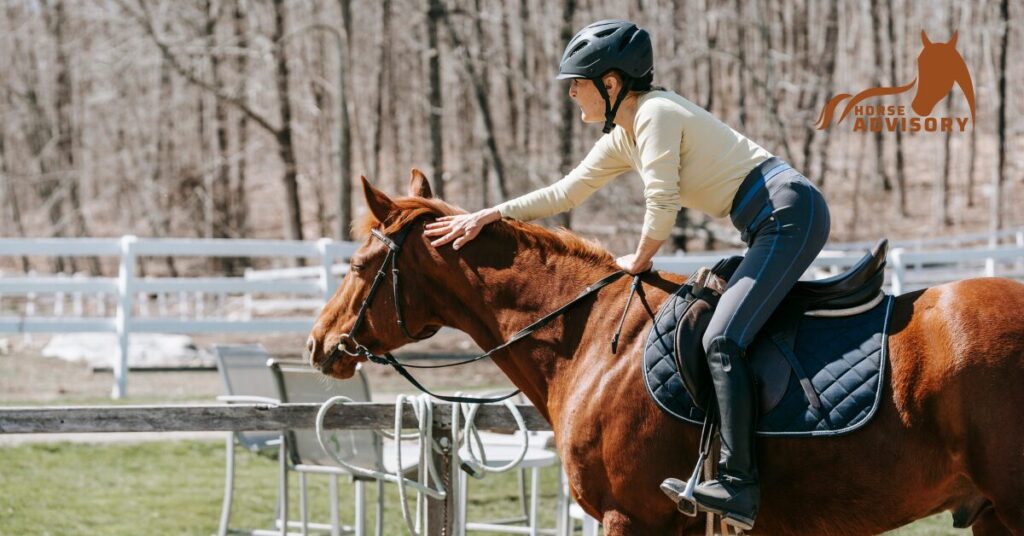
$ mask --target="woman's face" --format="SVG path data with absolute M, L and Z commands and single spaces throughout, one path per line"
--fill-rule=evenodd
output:
M 589 79 L 578 79 L 571 79 L 569 91 L 569 97 L 580 107 L 582 120 L 586 123 L 604 123 L 605 103 L 593 82 Z M 619 89 L 618 81 L 614 76 L 606 75 L 602 81 L 613 103 Z

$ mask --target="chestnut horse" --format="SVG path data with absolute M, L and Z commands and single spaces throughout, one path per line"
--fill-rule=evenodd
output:
M 873 421 L 857 432 L 834 438 L 758 438 L 763 503 L 752 534 L 793 535 L 859 535 L 879 533 L 947 509 L 963 524 L 973 523 L 974 534 L 1024 534 L 1024 285 L 1006 279 L 990 278 L 960 281 L 897 297 L 890 339 L 890 381 Z M 703 518 L 686 518 L 658 488 L 664 477 L 687 477 L 696 458 L 700 428 L 675 420 L 657 408 L 641 382 L 641 356 L 653 318 L 660 305 L 686 278 L 672 273 L 648 272 L 625 320 L 618 353 L 610 352 L 609 338 L 616 330 L 632 280 L 622 276 L 530 336 L 493 354 L 493 361 L 548 419 L 575 498 L 588 513 L 602 521 L 607 535 L 670 535 L 702 532 Z M 426 221 L 462 211 L 432 197 L 425 177 L 414 169 L 409 197 L 392 199 L 362 180 L 370 213 L 356 231 L 377 230 L 390 237 L 409 229 L 394 265 L 401 269 L 401 287 L 396 297 L 389 269 L 355 334 L 350 331 L 389 249 L 383 240 L 371 235 L 353 256 L 350 271 L 323 310 L 307 344 L 313 366 L 336 378 L 350 378 L 363 358 L 335 350 L 345 332 L 378 356 L 402 345 L 446 325 L 468 333 L 482 349 L 495 348 L 520 329 L 570 300 L 592 283 L 618 270 L 609 252 L 572 234 L 512 220 L 495 221 L 459 250 L 432 247 L 422 231 Z M 395 299 L 401 302 L 404 330 L 396 322 Z

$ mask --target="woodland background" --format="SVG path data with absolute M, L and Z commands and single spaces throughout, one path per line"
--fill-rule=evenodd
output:
M 981 231 L 1024 225 L 1021 151 L 1024 140 L 1021 45 L 1022 0 L 951 1 L 873 0 L 507 0 L 3 0 L 0 31 L 0 235 L 11 237 L 108 236 L 347 239 L 349 223 L 363 212 L 360 175 L 392 194 L 405 194 L 411 166 L 425 170 L 438 196 L 472 211 L 556 181 L 585 155 L 601 129 L 581 122 L 564 83 L 553 79 L 563 47 L 577 29 L 600 18 L 629 18 L 653 34 L 657 83 L 679 92 L 799 168 L 825 192 L 832 208 L 833 242 Z M 958 47 L 972 73 L 978 106 L 975 127 L 963 133 L 853 134 L 850 121 L 820 132 L 813 126 L 827 98 L 837 93 L 906 83 L 915 77 L 922 29 L 937 43 L 958 32 Z M 634 249 L 643 215 L 642 185 L 628 174 L 608 185 L 582 206 L 547 223 L 568 226 L 620 253 Z M 726 221 L 683 210 L 673 240 L 661 252 L 737 246 L 739 236 Z M 106 271 L 96 259 L 56 259 L 56 270 Z M 956 86 L 937 113 L 968 115 L 966 101 Z M 177 271 L 173 261 L 142 267 L 149 272 Z M 910 104 L 908 94 L 873 102 Z

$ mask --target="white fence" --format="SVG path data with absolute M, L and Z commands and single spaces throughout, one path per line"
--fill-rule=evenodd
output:
M 120 259 L 117 278 L 19 277 L 0 277 L 0 295 L 72 294 L 75 312 L 81 313 L 82 293 L 116 296 L 114 316 L 105 316 L 105 307 L 100 307 L 101 316 L 83 317 L 63 315 L 57 310 L 52 316 L 36 316 L 31 309 L 18 316 L 0 316 L 0 332 L 33 333 L 102 332 L 118 334 L 119 357 L 113 365 L 115 381 L 111 397 L 120 398 L 126 395 L 128 366 L 127 361 L 131 333 L 222 333 L 253 332 L 306 332 L 312 327 L 312 316 L 240 319 L 174 317 L 170 316 L 136 317 L 137 305 L 146 303 L 148 294 L 164 295 L 168 293 L 237 293 L 251 296 L 256 293 L 290 293 L 317 297 L 322 302 L 334 292 L 338 281 L 331 274 L 334 261 L 348 258 L 358 248 L 356 244 L 325 239 L 313 242 L 253 240 L 138 239 L 132 235 L 117 239 L 0 239 L 0 256 L 115 256 Z M 258 257 L 318 258 L 319 277 L 313 281 L 296 280 L 288 281 L 249 279 L 242 277 L 200 277 L 172 278 L 136 277 L 136 258 L 145 256 Z M 63 299 L 56 302 L 63 308 Z
M 349 258 L 359 244 L 324 239 L 313 242 L 260 240 L 144 239 L 128 236 L 118 239 L 0 239 L 0 256 L 99 256 L 118 257 L 119 265 L 118 277 L 27 276 L 0 277 L 0 297 L 20 296 L 26 299 L 18 315 L 0 316 L 0 333 L 45 333 L 100 332 L 117 334 L 119 353 L 113 365 L 115 380 L 111 395 L 116 399 L 126 395 L 130 338 L 132 333 L 179 333 L 308 332 L 321 305 L 332 295 L 347 266 L 334 262 Z M 1024 232 L 1015 231 L 1007 236 L 1017 244 L 974 248 L 918 251 L 904 248 L 891 249 L 888 259 L 887 284 L 892 293 L 898 294 L 954 280 L 983 275 L 1024 279 Z M 136 258 L 166 256 L 213 257 L 267 257 L 316 259 L 312 267 L 246 271 L 245 277 L 180 277 L 176 278 L 136 277 Z M 841 246 L 831 246 L 814 261 L 813 277 L 837 273 L 857 263 L 864 253 Z M 716 263 L 726 252 L 711 254 L 655 257 L 655 268 L 685 274 Z M 244 312 L 240 317 L 204 316 L 202 295 L 224 296 L 229 294 L 242 296 Z M 90 317 L 83 314 L 83 302 L 87 296 L 97 296 L 99 305 Z M 38 295 L 53 295 L 53 306 L 47 315 L 37 304 Z M 175 316 L 167 305 L 166 295 L 178 295 L 179 309 Z M 198 297 L 191 312 L 183 305 L 188 294 Z M 107 315 L 106 298 L 114 299 L 113 316 Z M 257 296 L 288 294 L 286 299 L 265 299 Z M 157 296 L 155 315 L 151 309 L 150 295 Z M 66 312 L 63 302 L 71 296 L 71 312 Z M 257 317 L 254 313 L 276 315 L 271 317 Z M 280 314 L 290 310 L 291 316 Z

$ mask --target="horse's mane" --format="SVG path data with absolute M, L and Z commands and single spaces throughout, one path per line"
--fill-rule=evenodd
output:
M 595 242 L 583 238 L 564 228 L 559 228 L 553 231 L 537 225 L 510 219 L 503 219 L 487 226 L 484 230 L 513 239 L 522 244 L 532 247 L 541 247 L 548 250 L 583 259 L 597 265 L 614 265 L 614 257 L 604 248 Z M 422 216 L 438 216 L 462 214 L 467 212 L 438 199 L 414 196 L 392 199 L 397 207 L 396 216 L 388 219 L 381 231 L 389 235 L 397 232 L 407 224 Z M 382 224 L 370 211 L 363 218 L 353 225 L 353 235 L 363 238 L 370 234 L 370 230 L 378 227 Z

